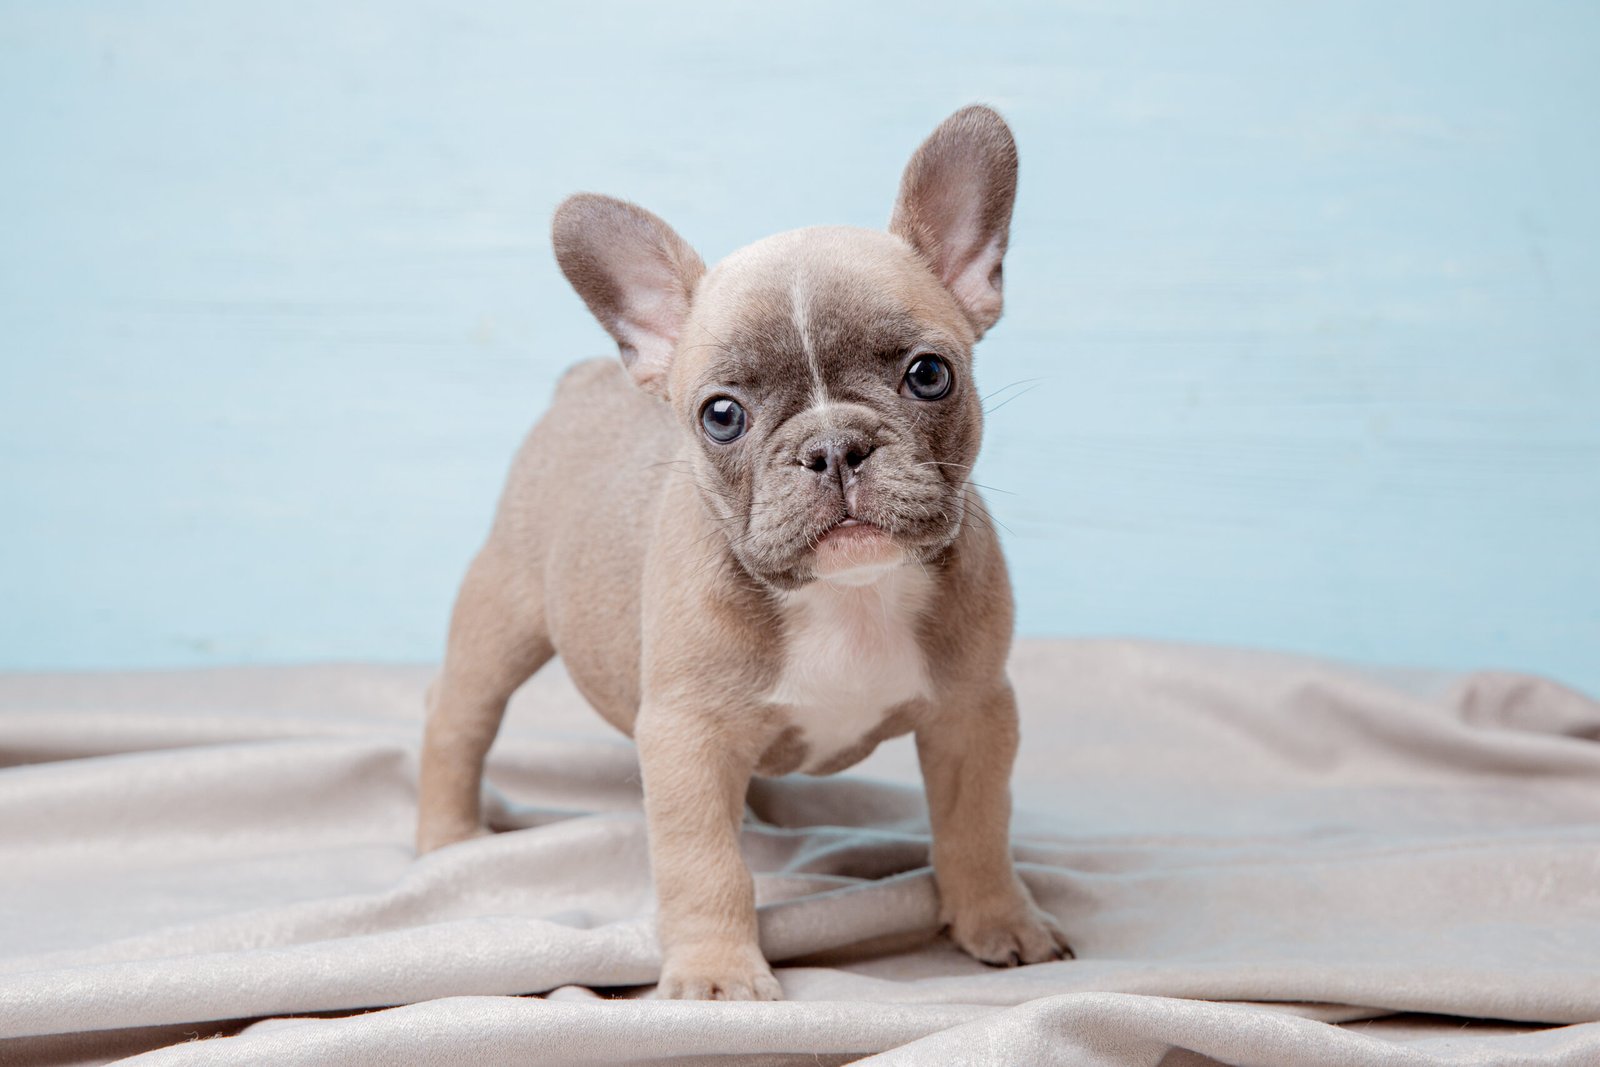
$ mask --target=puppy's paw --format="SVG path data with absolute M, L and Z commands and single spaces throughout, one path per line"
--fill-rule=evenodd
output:
M 481 825 L 465 826 L 444 826 L 424 825 L 419 826 L 416 839 L 416 855 L 420 856 L 445 846 L 467 840 L 490 836 L 493 832 Z
M 1019 901 L 995 910 L 970 907 L 947 918 L 947 931 L 956 944 L 973 957 L 989 965 L 1006 967 L 1073 958 L 1074 954 L 1064 934 L 1054 919 L 1026 901 Z
M 781 1000 L 783 995 L 781 987 L 757 947 L 753 945 L 683 945 L 667 954 L 656 994 L 660 999 L 715 1000 Z

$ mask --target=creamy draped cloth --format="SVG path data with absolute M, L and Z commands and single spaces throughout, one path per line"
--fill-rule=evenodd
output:
M 410 848 L 425 667 L 319 666 L 118 674 L 0 675 L 0 1063 L 304 1063 L 841 1063 L 872 1056 L 886 1064 L 1600 1064 L 1600 703 L 1536 677 L 1358 668 L 1281 655 L 1133 642 L 1021 641 L 1012 663 L 1024 720 L 1012 838 L 1022 877 L 1071 935 L 1079 959 L 1007 970 L 977 964 L 937 934 L 925 812 L 910 739 L 892 742 L 843 777 L 760 780 L 751 789 L 742 847 L 757 880 L 762 942 L 788 997 L 776 1004 L 670 1003 L 648 997 L 659 963 L 636 759 L 631 744 L 603 726 L 554 664 L 518 694 L 490 760 L 488 814 L 497 834 L 414 859 Z

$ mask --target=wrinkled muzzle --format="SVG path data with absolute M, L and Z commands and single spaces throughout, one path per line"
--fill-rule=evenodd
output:
M 734 543 L 735 552 L 753 573 L 782 586 L 859 570 L 876 570 L 925 556 L 953 539 L 961 521 L 961 464 L 946 465 L 920 447 L 914 434 L 864 404 L 831 402 L 795 415 L 769 440 L 754 474 L 747 529 Z

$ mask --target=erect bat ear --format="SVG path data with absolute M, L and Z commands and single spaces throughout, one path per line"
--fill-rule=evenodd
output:
M 889 230 L 907 241 L 923 258 L 956 300 L 980 337 L 1002 313 L 1002 260 L 1007 247 L 1017 176 L 1017 150 L 1009 127 L 994 110 L 981 106 L 969 106 L 948 117 L 917 150 L 904 171 Z
M 587 192 L 570 197 L 557 208 L 551 229 L 555 254 L 562 271 L 593 314 L 616 341 L 623 361 L 639 388 L 665 397 L 666 374 L 696 286 L 706 270 L 698 254 L 659 217 L 632 203 Z

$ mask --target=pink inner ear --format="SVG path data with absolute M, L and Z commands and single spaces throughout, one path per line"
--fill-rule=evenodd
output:
M 632 350 L 632 357 L 625 360 L 634 379 L 641 386 L 658 384 L 664 379 L 682 323 L 688 312 L 688 296 L 681 292 L 681 281 L 667 263 L 649 258 L 627 264 L 616 279 L 623 294 L 622 306 L 612 329 L 624 347 Z
M 996 278 L 996 272 L 1002 262 L 1003 252 L 1002 239 L 998 235 L 990 238 L 983 246 L 965 254 L 951 263 L 943 280 L 946 286 L 972 318 L 984 328 L 999 318 L 1003 304 L 1003 297 Z M 972 248 L 969 244 L 952 244 L 952 250 Z M 971 241 L 977 235 L 968 235 L 967 242 Z
M 980 336 L 1000 317 L 1003 301 L 998 272 L 1006 247 L 1010 203 L 1009 182 L 1014 171 L 1005 170 L 1004 152 L 986 151 L 981 143 L 965 142 L 942 126 L 918 153 L 909 166 L 897 215 L 911 225 L 905 235 L 929 257 L 942 283 L 957 301 Z M 1005 211 L 995 210 L 1003 193 Z

